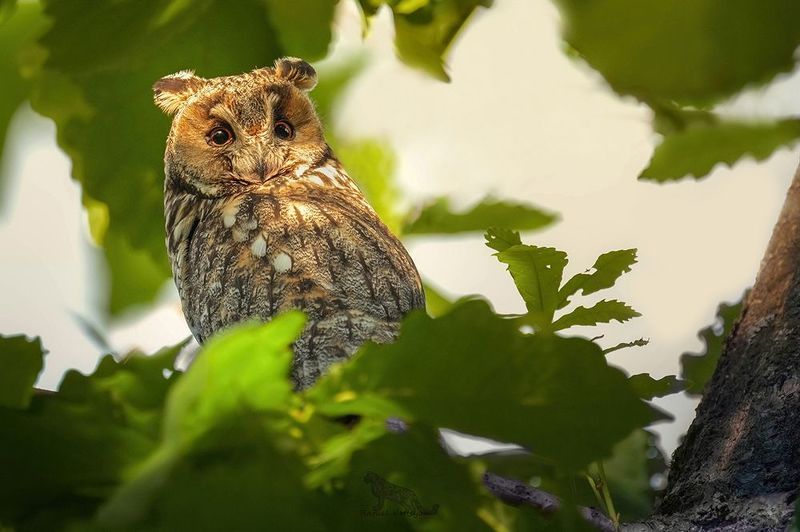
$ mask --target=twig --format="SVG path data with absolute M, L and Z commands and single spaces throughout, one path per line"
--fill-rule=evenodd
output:
M 546 514 L 552 514 L 560 508 L 561 502 L 556 496 L 517 480 L 506 478 L 487 471 L 483 476 L 483 483 L 494 496 L 507 504 L 514 506 L 526 505 Z M 586 522 L 603 532 L 614 532 L 615 528 L 613 522 L 601 512 L 595 508 L 578 506 L 577 510 Z

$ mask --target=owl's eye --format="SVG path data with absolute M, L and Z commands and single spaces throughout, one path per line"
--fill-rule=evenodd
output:
M 280 139 L 285 140 L 289 140 L 294 137 L 294 131 L 292 127 L 288 122 L 282 120 L 275 123 L 273 131 L 275 135 Z
M 216 127 L 208 134 L 207 139 L 209 144 L 215 146 L 222 146 L 228 143 L 233 140 L 233 133 L 226 127 Z

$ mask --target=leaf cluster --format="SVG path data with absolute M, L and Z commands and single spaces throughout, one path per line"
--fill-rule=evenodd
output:
M 5 481 L 0 487 L 0 523 L 18 530 L 201 529 L 249 529 L 266 521 L 277 529 L 328 530 L 374 529 L 477 530 L 523 530 L 530 526 L 554 526 L 561 531 L 582 529 L 569 504 L 593 504 L 585 477 L 597 478 L 600 461 L 606 465 L 602 479 L 618 493 L 618 508 L 631 519 L 647 512 L 655 497 L 649 477 L 664 468 L 654 438 L 642 429 L 663 416 L 644 400 L 676 391 L 674 384 L 628 376 L 608 364 L 602 348 L 591 339 L 554 335 L 555 328 L 531 334 L 521 330 L 521 321 L 495 313 L 484 299 L 459 300 L 435 318 L 418 311 L 407 317 L 395 344 L 366 344 L 351 360 L 333 367 L 312 389 L 294 392 L 288 378 L 292 343 L 305 326 L 302 313 L 283 314 L 266 324 L 248 323 L 218 335 L 205 345 L 186 374 L 173 370 L 183 343 L 150 356 L 134 352 L 119 360 L 106 355 L 91 376 L 69 371 L 56 393 L 36 392 L 31 388 L 45 355 L 38 341 L 18 337 L 0 338 L 0 461 Z M 610 288 L 635 259 L 632 249 L 621 255 L 605 254 L 596 262 L 594 272 L 577 275 L 559 289 L 551 267 L 567 262 L 563 252 L 521 244 L 518 233 L 496 229 L 487 234 L 501 261 L 513 257 L 515 280 L 530 309 L 555 308 L 569 296 Z M 555 520 L 544 522 L 531 510 L 503 506 L 483 489 L 480 476 L 488 470 L 535 481 L 562 497 L 568 503 Z M 530 452 L 521 455 L 453 457 L 441 448 L 439 427 L 519 445 Z M 380 502 L 385 489 L 394 496 Z

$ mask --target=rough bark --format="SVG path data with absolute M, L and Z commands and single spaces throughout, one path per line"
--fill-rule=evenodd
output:
M 627 530 L 655 530 L 784 531 L 790 523 L 800 481 L 800 172 L 798 168 L 770 241 L 755 284 L 744 305 L 741 318 L 732 331 L 685 440 L 674 454 L 666 492 L 652 520 L 645 524 L 629 526 Z

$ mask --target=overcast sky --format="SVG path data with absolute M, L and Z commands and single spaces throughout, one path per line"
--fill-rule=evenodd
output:
M 336 118 L 353 137 L 383 137 L 396 149 L 400 183 L 407 197 L 418 200 L 443 193 L 462 206 L 488 195 L 529 202 L 560 213 L 562 221 L 548 230 L 529 235 L 526 242 L 557 247 L 570 253 L 569 275 L 589 267 L 600 252 L 637 246 L 640 261 L 612 293 L 644 314 L 639 319 L 602 328 L 607 345 L 644 336 L 652 341 L 647 347 L 617 352 L 609 360 L 632 373 L 677 374 L 679 354 L 702 349 L 696 331 L 712 322 L 718 302 L 736 300 L 753 279 L 800 154 L 800 150 L 780 150 L 762 164 L 747 159 L 732 168 L 718 167 L 708 179 L 660 186 L 635 181 L 656 143 L 646 107 L 614 95 L 595 72 L 566 58 L 560 49 L 558 12 L 546 1 L 508 0 L 477 16 L 455 47 L 449 61 L 452 84 L 439 83 L 400 64 L 394 57 L 390 16 L 382 11 L 366 41 L 361 40 L 360 18 L 351 1 L 341 3 L 333 62 L 366 49 L 372 60 L 364 75 L 358 79 Z M 50 352 L 40 386 L 55 388 L 67 367 L 91 371 L 101 350 L 83 332 L 76 315 L 99 323 L 92 286 L 104 272 L 100 252 L 89 243 L 87 222 L 80 206 L 80 187 L 69 178 L 70 162 L 56 147 L 54 125 L 27 109 L 17 116 L 8 139 L 9 155 L 4 161 L 5 186 L 0 220 L 1 276 L 0 332 L 40 335 Z M 422 275 L 451 295 L 478 293 L 488 297 L 500 312 L 522 312 L 524 307 L 509 277 L 477 237 L 411 240 L 408 247 Z M 112 325 L 108 335 L 114 348 L 123 351 L 136 346 L 150 351 L 188 336 L 174 288 L 167 283 L 156 311 Z M 800 75 L 784 76 L 767 89 L 752 91 L 725 106 L 726 112 L 748 117 L 800 114 Z M 677 416 L 676 422 L 657 426 L 669 452 L 692 419 L 695 403 L 679 395 L 657 402 Z

